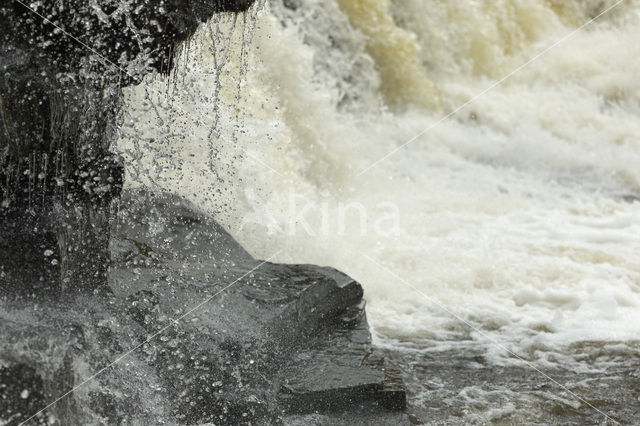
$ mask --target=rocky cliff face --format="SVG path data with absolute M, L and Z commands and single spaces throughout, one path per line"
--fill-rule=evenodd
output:
M 104 289 L 108 253 L 106 247 L 108 240 L 109 205 L 122 189 L 123 165 L 108 151 L 118 125 L 118 114 L 122 101 L 121 86 L 140 82 L 146 73 L 170 71 L 175 48 L 193 33 L 199 24 L 216 13 L 225 11 L 238 12 L 245 10 L 253 3 L 248 0 L 213 0 L 209 1 L 157 0 L 142 3 L 122 0 L 30 2 L 3 0 L 0 4 L 0 103 L 0 237 L 3 250 L 13 249 L 13 254 L 0 258 L 0 281 L 5 291 L 30 293 L 45 288 L 54 293 L 64 288 Z M 24 269 L 34 271 L 25 279 L 18 279 Z

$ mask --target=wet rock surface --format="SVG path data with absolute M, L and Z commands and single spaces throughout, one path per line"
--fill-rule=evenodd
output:
M 330 333 L 317 336 L 304 348 L 295 353 L 285 369 L 284 381 L 280 394 L 283 405 L 289 413 L 312 413 L 332 409 L 346 409 L 368 401 L 375 401 L 381 406 L 393 410 L 403 410 L 406 405 L 404 387 L 397 371 L 391 364 L 373 350 L 364 310 L 364 302 L 354 306 L 359 309 L 362 314 L 355 324 L 339 317 Z
M 33 285 L 34 281 L 48 284 L 47 291 L 59 293 L 82 284 L 85 291 L 106 292 L 110 211 L 108 207 L 120 194 L 124 177 L 123 161 L 110 150 L 122 121 L 123 87 L 141 83 L 144 77 L 152 73 L 170 74 L 178 45 L 192 37 L 199 25 L 219 12 L 245 13 L 254 0 L 155 0 L 140 2 L 129 0 L 69 0 L 29 2 L 2 0 L 0 4 L 0 132 L 0 240 L 11 241 L 26 270 L 33 271 L 32 277 L 6 276 L 17 270 L 14 259 L 8 256 L 0 257 L 0 286 L 13 286 L 12 293 L 22 290 L 22 295 L 41 293 L 43 285 Z
M 404 420 L 405 390 L 393 367 L 372 349 L 360 284 L 336 270 L 309 265 L 280 265 L 253 259 L 215 222 L 178 197 L 137 192 L 124 193 L 111 234 L 112 264 L 108 275 L 112 295 L 78 295 L 65 300 L 41 299 L 7 300 L 0 304 L 0 340 L 11 343 L 0 352 L 1 421 L 18 424 L 54 401 L 61 399 L 33 418 L 33 422 L 168 422 L 230 424 L 285 424 L 316 415 L 339 415 L 346 419 L 352 413 L 384 413 Z

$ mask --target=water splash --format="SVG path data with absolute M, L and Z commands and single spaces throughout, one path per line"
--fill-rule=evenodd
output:
M 484 338 L 359 255 L 364 252 L 479 329 L 546 365 L 549 354 L 574 341 L 635 339 L 640 290 L 635 260 L 640 254 L 637 224 L 639 204 L 631 202 L 640 191 L 639 125 L 640 103 L 638 36 L 640 5 L 633 0 L 583 31 L 372 170 L 365 180 L 353 179 L 354 173 L 433 124 L 440 116 L 431 107 L 400 96 L 404 91 L 424 94 L 416 81 L 438 90 L 444 111 L 452 110 L 610 4 L 587 2 L 508 1 L 500 2 L 409 0 L 402 2 L 273 2 L 250 16 L 255 33 L 250 42 L 229 45 L 236 58 L 244 48 L 248 65 L 241 87 L 247 96 L 237 102 L 238 72 L 217 72 L 211 54 L 180 70 L 185 75 L 174 100 L 180 107 L 160 113 L 169 133 L 156 133 L 140 92 L 129 99 L 131 114 L 140 120 L 135 127 L 142 138 L 164 139 L 161 144 L 130 151 L 151 171 L 155 184 L 179 192 L 218 215 L 225 225 L 253 254 L 265 257 L 274 245 L 285 249 L 279 260 L 328 264 L 346 271 L 364 283 L 372 323 L 380 339 L 464 339 L 484 343 Z M 357 202 L 372 212 L 380 201 L 393 201 L 400 211 L 403 233 L 387 239 L 375 234 L 360 235 L 358 221 L 351 217 L 344 234 L 310 236 L 301 228 L 293 235 L 272 231 L 288 228 L 290 194 L 309 200 L 308 222 L 321 223 L 325 206 L 329 215 L 337 216 L 340 203 Z M 377 38 L 392 32 L 411 46 L 403 59 Z M 404 73 L 412 70 L 404 88 L 389 92 L 384 68 Z M 244 214 L 253 214 L 257 204 L 275 225 L 243 224 Z M 219 109 L 216 133 L 199 115 Z M 495 348 L 489 355 L 498 362 L 509 362 L 506 354 Z M 568 355 L 557 363 L 580 362 Z M 214 38 L 220 48 L 226 39 Z M 403 108 L 388 109 L 397 101 Z

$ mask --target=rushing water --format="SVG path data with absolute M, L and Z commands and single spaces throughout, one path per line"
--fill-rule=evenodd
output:
M 206 25 L 183 51 L 180 67 L 169 84 L 159 78 L 129 92 L 129 114 L 119 146 L 133 160 L 128 182 L 162 186 L 191 199 L 213 213 L 254 256 L 266 258 L 281 250 L 275 261 L 332 265 L 350 274 L 364 285 L 370 321 L 379 345 L 401 354 L 408 376 L 422 357 L 456 353 L 476 354 L 490 367 L 530 370 L 537 383 L 549 380 L 533 370 L 573 372 L 588 381 L 611 368 L 638 368 L 640 345 L 640 1 L 582 0 L 271 0 L 236 18 L 222 15 Z M 483 389 L 478 383 L 459 385 L 458 401 L 499 401 L 471 419 L 488 422 L 518 410 L 518 392 L 529 388 L 524 380 L 520 385 Z M 411 385 L 416 404 L 444 395 L 429 394 L 428 373 L 415 371 L 418 383 Z M 578 29 L 595 16 L 597 21 Z

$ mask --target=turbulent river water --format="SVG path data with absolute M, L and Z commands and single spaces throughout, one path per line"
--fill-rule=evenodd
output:
M 247 15 L 215 17 L 180 52 L 178 69 L 169 82 L 159 77 L 127 92 L 128 109 L 118 148 L 129 158 L 128 184 L 158 186 L 183 195 L 213 214 L 254 256 L 284 262 L 332 265 L 362 282 L 376 342 L 397 356 L 408 379 L 412 407 L 423 416 L 446 421 L 541 421 L 574 410 L 576 422 L 604 420 L 599 408 L 614 416 L 616 401 L 602 402 L 607 394 L 628 410 L 617 418 L 630 423 L 638 409 L 640 365 L 640 27 L 640 0 L 276 0 L 259 2 Z

